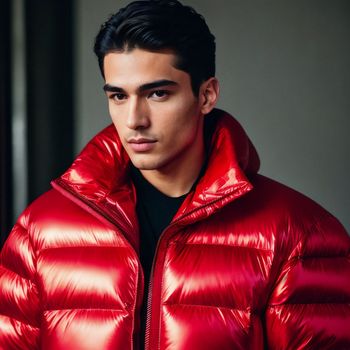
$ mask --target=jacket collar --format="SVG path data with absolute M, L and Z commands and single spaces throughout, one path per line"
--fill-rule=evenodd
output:
M 189 194 L 174 219 L 186 223 L 202 219 L 212 214 L 230 202 L 250 191 L 253 187 L 248 178 L 249 175 L 255 173 L 259 170 L 260 162 L 257 152 L 240 124 L 230 115 L 220 110 L 216 109 L 206 117 L 206 128 L 212 128 L 213 132 L 208 141 L 208 160 L 205 172 L 193 192 Z
M 125 232 L 137 232 L 137 222 L 135 210 L 136 197 L 134 188 L 129 175 L 129 168 L 130 160 L 123 148 L 114 126 L 110 125 L 94 137 L 81 152 L 72 165 L 62 176 L 52 182 L 53 187 L 63 189 L 83 202 L 91 208 L 96 210 L 108 220 L 121 228 Z M 254 147 L 238 122 L 224 111 L 215 110 L 205 117 L 207 126 L 213 124 L 213 131 L 208 143 L 208 158 L 206 170 L 195 188 L 187 197 L 173 220 L 185 224 L 202 219 L 212 214 L 230 202 L 251 190 L 252 186 L 247 177 L 248 173 L 256 173 L 259 168 L 259 159 Z

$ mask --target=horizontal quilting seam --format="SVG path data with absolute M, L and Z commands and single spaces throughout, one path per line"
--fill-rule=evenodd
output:
M 32 328 L 39 328 L 37 324 L 33 323 L 34 322 L 26 317 L 19 318 L 21 317 L 19 317 L 8 313 L 7 311 L 11 311 L 12 310 L 7 310 L 5 311 L 3 311 L 0 315 L 0 317 L 4 317 L 10 319 L 10 320 L 14 320 L 20 323 L 28 326 Z
M 0 265 L 0 270 L 1 268 L 7 272 L 5 273 L 11 273 L 9 274 L 16 276 L 14 277 L 18 277 L 30 283 L 31 286 L 35 285 L 31 279 L 27 277 L 20 274 L 20 272 L 17 272 L 10 269 L 3 265 Z
M 188 307 L 186 306 L 192 307 L 211 308 L 227 310 L 234 310 L 246 312 L 250 312 L 250 307 L 245 308 L 231 307 L 220 306 L 208 305 L 196 304 L 188 303 L 164 303 L 163 306 L 183 306 Z
M 239 248 L 246 249 L 259 250 L 269 252 L 273 252 L 273 250 L 271 249 L 260 248 L 254 247 L 243 246 L 230 244 L 208 243 L 201 243 L 183 242 L 175 242 L 175 244 L 182 244 L 196 246 L 210 246 L 228 248 Z
M 44 314 L 46 312 L 65 311 L 75 311 L 73 310 L 82 311 L 113 311 L 124 312 L 128 312 L 128 310 L 126 309 L 108 308 L 90 308 L 92 307 L 86 308 L 80 308 L 76 307 L 78 308 L 65 308 L 51 309 L 47 309 L 43 310 Z
M 108 245 L 90 245 L 86 244 L 88 245 L 79 245 L 75 246 L 75 245 L 51 247 L 42 248 L 38 251 L 41 252 L 49 250 L 68 249 L 72 249 L 79 248 L 77 249 L 96 248 L 101 248 L 99 249 L 108 248 L 117 248 L 117 249 L 121 248 L 126 249 L 130 249 L 130 248 L 126 246 Z
M 307 260 L 314 259 L 329 259 L 327 258 L 336 259 L 349 259 L 350 257 L 346 255 L 321 255 L 309 256 L 299 255 L 295 257 L 295 259 L 299 259 L 303 260 L 303 259 Z
M 349 303 L 350 303 L 350 299 L 349 302 L 316 302 L 311 303 L 307 302 L 303 303 L 293 303 L 287 302 L 289 303 L 284 303 L 277 305 L 273 305 L 269 304 L 268 303 L 267 308 L 275 308 L 287 306 L 300 305 L 347 305 L 350 307 Z
M 11 320 L 15 320 L 15 321 L 25 325 L 31 328 L 32 329 L 40 329 L 40 327 L 34 325 L 28 322 L 26 322 L 17 318 L 17 317 L 6 315 L 8 314 L 1 314 L 0 317 L 4 317 L 9 319 Z

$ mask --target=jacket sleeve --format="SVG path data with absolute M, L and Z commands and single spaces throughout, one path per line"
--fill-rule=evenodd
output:
M 299 350 L 314 349 L 321 350 L 332 349 L 343 350 L 350 349 L 350 260 L 349 256 L 350 246 L 350 238 L 340 223 L 330 215 L 307 229 L 299 228 L 299 242 L 294 246 L 285 262 L 281 264 L 281 268 L 267 306 L 265 318 L 267 349 L 272 350 Z
M 0 350 L 5 350 L 19 349 L 23 350 L 30 349 L 39 349 L 39 331 L 40 317 L 38 291 L 35 281 L 35 259 L 30 239 L 25 224 L 25 216 L 22 216 L 14 227 L 1 252 L 0 259 Z

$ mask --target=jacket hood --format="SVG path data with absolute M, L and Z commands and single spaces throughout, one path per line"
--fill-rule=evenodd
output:
M 136 199 L 134 187 L 130 180 L 129 171 L 130 160 L 124 149 L 114 126 L 110 125 L 94 137 L 81 152 L 67 171 L 59 178 L 52 182 L 53 187 L 59 190 L 63 189 L 86 204 L 91 208 L 97 211 L 110 221 L 126 232 L 135 230 L 137 221 L 134 210 Z M 207 140 L 208 153 L 206 170 L 193 191 L 188 195 L 180 208 L 173 221 L 180 220 L 187 222 L 200 219 L 209 215 L 231 201 L 252 189 L 247 175 L 258 172 L 260 162 L 256 150 L 240 125 L 231 115 L 216 109 L 205 117 L 205 129 L 211 129 L 211 137 Z

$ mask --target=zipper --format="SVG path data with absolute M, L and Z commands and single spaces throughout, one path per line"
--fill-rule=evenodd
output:
M 131 337 L 131 344 L 133 349 L 136 343 L 139 343 L 139 341 L 136 342 L 135 335 L 139 336 L 138 333 L 135 333 L 135 323 L 136 317 L 140 317 L 136 313 L 138 306 L 140 310 L 141 303 L 143 299 L 144 287 L 144 277 L 143 270 L 138 254 L 134 248 L 132 244 L 127 238 L 127 236 L 124 231 L 118 223 L 110 217 L 104 214 L 103 210 L 77 195 L 66 186 L 65 186 L 64 182 L 57 180 L 51 182 L 51 185 L 58 191 L 67 198 L 71 200 L 85 210 L 86 210 L 92 214 L 98 219 L 106 224 L 105 220 L 120 232 L 122 237 L 125 241 L 126 245 L 128 245 L 135 256 L 139 266 L 137 280 L 136 300 L 133 306 L 134 312 L 134 320 L 132 328 Z M 101 220 L 100 215 L 104 220 Z
M 154 275 L 155 264 L 159 250 L 160 245 L 165 241 L 165 237 L 166 233 L 180 220 L 176 220 L 167 227 L 161 234 L 156 246 L 156 248 L 153 260 L 152 265 L 149 282 L 147 301 L 146 314 L 146 319 L 145 342 L 145 350 L 146 350 L 150 349 L 150 331 L 151 315 L 153 314 L 151 311 L 152 305 L 153 287 L 153 283 L 152 283 Z M 160 293 L 162 289 L 162 284 L 160 284 L 159 289 Z M 159 337 L 153 337 L 153 339 L 157 339 Z M 157 323 L 159 326 L 159 321 Z M 157 348 L 153 348 L 151 349 L 156 349 Z M 159 315 L 160 317 L 160 312 Z

